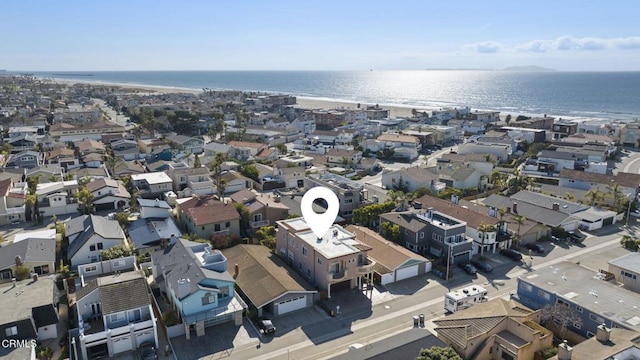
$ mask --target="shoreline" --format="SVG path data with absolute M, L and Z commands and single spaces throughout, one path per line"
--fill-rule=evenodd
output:
M 194 88 L 154 85 L 134 83 L 123 83 L 84 79 L 75 79 L 55 78 L 48 78 L 57 83 L 64 84 L 70 86 L 74 84 L 83 84 L 99 86 L 109 86 L 120 87 L 124 89 L 139 90 L 138 95 L 170 94 L 183 93 L 197 95 L 201 94 L 203 90 Z M 358 103 L 363 107 L 376 105 L 376 103 L 370 102 L 359 102 L 354 100 L 338 99 L 334 99 L 322 97 L 298 96 L 299 95 L 275 92 L 261 91 L 256 91 L 253 92 L 263 92 L 268 94 L 291 95 L 296 97 L 297 101 L 295 107 L 300 108 L 331 110 L 341 110 L 356 109 Z M 389 110 L 389 114 L 391 118 L 398 117 L 403 118 L 412 117 L 412 110 L 414 109 L 419 112 L 425 111 L 430 115 L 431 111 L 443 108 L 458 107 L 465 106 L 446 105 L 448 106 L 432 106 L 401 104 L 395 104 L 381 102 L 377 103 L 381 108 Z M 573 115 L 560 115 L 547 113 L 546 115 L 558 119 L 562 119 L 573 122 L 599 121 L 633 122 L 638 118 L 628 119 L 616 119 L 604 117 L 593 117 Z M 495 111 L 500 112 L 500 118 L 504 117 L 509 114 L 513 117 L 520 115 L 532 117 L 542 117 L 544 113 L 534 113 L 520 112 L 515 109 L 512 111 L 503 111 L 506 109 L 479 109 L 471 108 L 471 112 L 484 111 Z M 228 89 L 210 89 L 217 91 L 236 91 L 249 92 L 251 91 Z M 36 76 L 36 78 L 44 79 L 45 77 Z

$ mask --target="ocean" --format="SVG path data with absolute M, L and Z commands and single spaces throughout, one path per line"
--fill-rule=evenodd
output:
M 428 109 L 468 106 L 473 110 L 494 110 L 514 116 L 519 114 L 550 115 L 574 118 L 629 120 L 640 118 L 640 72 L 525 72 L 458 70 L 426 70 L 422 71 L 146 71 L 34 72 L 34 76 L 84 81 L 151 85 L 195 89 L 256 91 L 294 95 L 301 97 Z

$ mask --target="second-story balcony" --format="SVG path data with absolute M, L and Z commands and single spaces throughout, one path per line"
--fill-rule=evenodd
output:
M 473 238 L 467 236 L 461 235 L 463 236 L 453 236 L 445 240 L 445 244 L 452 246 L 456 246 L 460 245 L 469 244 L 473 242 Z
M 263 220 L 259 221 L 256 221 L 250 222 L 250 226 L 252 229 L 259 228 L 264 226 L 268 226 L 270 222 L 269 220 Z
M 356 273 L 362 275 L 362 274 L 366 274 L 372 272 L 374 267 L 376 264 L 376 262 L 370 259 L 368 259 L 368 263 L 367 264 L 357 265 L 356 268 Z
M 338 282 L 344 280 L 345 280 L 348 275 L 348 270 L 346 269 L 341 269 L 343 270 L 337 272 L 333 271 L 331 271 L 327 272 L 328 280 L 331 283 Z

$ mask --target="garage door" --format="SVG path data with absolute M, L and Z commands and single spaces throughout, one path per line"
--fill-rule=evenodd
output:
M 384 285 L 394 282 L 394 273 L 388 273 L 381 276 L 381 284 Z
M 113 210 L 114 208 L 114 203 L 112 202 L 106 202 L 108 203 L 98 204 L 94 203 L 94 208 L 95 206 L 96 211 Z
M 605 218 L 603 221 L 603 226 L 612 225 L 614 220 L 614 217 L 608 217 L 610 218 Z
M 131 350 L 131 340 L 130 336 L 122 336 L 124 337 L 115 338 L 113 341 L 113 354 L 115 354 L 130 350 Z
M 412 266 L 401 268 L 396 270 L 396 281 L 398 281 L 413 277 L 418 275 L 418 266 L 417 264 Z
M 453 260 L 454 264 L 457 264 L 469 262 L 470 258 L 470 251 L 469 251 L 454 255 Z
M 279 302 L 277 307 L 278 314 L 280 315 L 297 310 L 302 309 L 306 307 L 306 296 L 304 295 L 299 297 L 293 298 L 283 302 Z

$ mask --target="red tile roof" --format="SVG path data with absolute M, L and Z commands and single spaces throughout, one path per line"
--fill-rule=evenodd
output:
M 180 209 L 184 212 L 186 216 L 192 218 L 195 225 L 199 226 L 204 225 L 224 222 L 234 220 L 240 220 L 240 215 L 232 204 L 225 204 L 213 197 L 201 198 L 195 197 L 180 205 Z

